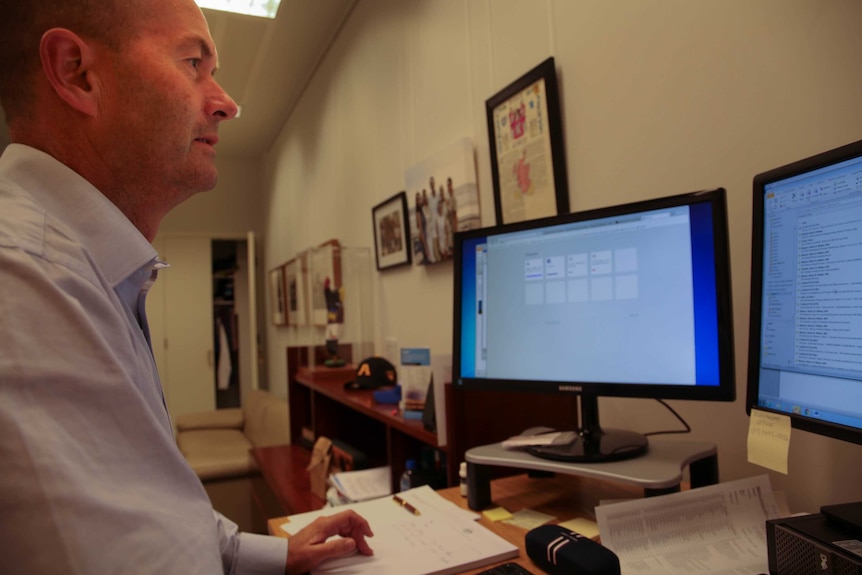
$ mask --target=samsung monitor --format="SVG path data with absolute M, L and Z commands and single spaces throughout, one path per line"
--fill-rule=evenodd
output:
M 579 413 L 572 413 L 572 430 L 577 430 L 575 441 L 559 446 L 529 448 L 532 454 L 557 460 L 583 462 L 615 460 L 638 456 L 648 450 L 648 438 L 631 430 L 601 429 L 598 413 L 598 396 L 729 401 L 735 399 L 731 296 L 725 190 L 716 189 L 456 233 L 454 284 L 453 384 L 468 389 L 579 395 Z M 530 409 L 530 396 L 524 396 L 523 409 Z
M 862 445 L 862 145 L 860 141 L 756 175 L 753 184 L 753 238 L 747 408 L 789 415 L 792 427 Z

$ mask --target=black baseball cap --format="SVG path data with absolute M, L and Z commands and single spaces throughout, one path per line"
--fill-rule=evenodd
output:
M 384 358 L 375 356 L 364 359 L 357 367 L 355 379 L 343 385 L 347 390 L 374 389 L 385 386 L 393 386 L 397 384 L 397 373 L 394 365 Z

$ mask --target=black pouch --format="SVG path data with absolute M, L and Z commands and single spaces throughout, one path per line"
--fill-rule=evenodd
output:
M 586 537 L 558 525 L 542 525 L 526 533 L 525 547 L 528 555 L 532 561 L 546 572 L 552 575 L 620 575 L 619 559 L 613 551 Z

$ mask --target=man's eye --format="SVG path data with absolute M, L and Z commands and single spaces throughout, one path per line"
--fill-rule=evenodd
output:
M 189 58 L 188 61 L 192 67 L 196 69 L 200 66 L 201 60 L 200 58 Z

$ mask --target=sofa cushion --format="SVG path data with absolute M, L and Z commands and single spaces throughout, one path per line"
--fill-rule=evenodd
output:
M 179 415 L 176 420 L 176 428 L 178 432 L 199 429 L 216 429 L 220 428 L 237 429 L 242 429 L 244 424 L 244 411 L 240 408 L 227 408 Z
M 204 429 L 184 431 L 177 436 L 178 447 L 201 480 L 247 475 L 257 470 L 256 462 L 250 452 L 252 445 L 242 431 L 237 429 Z

